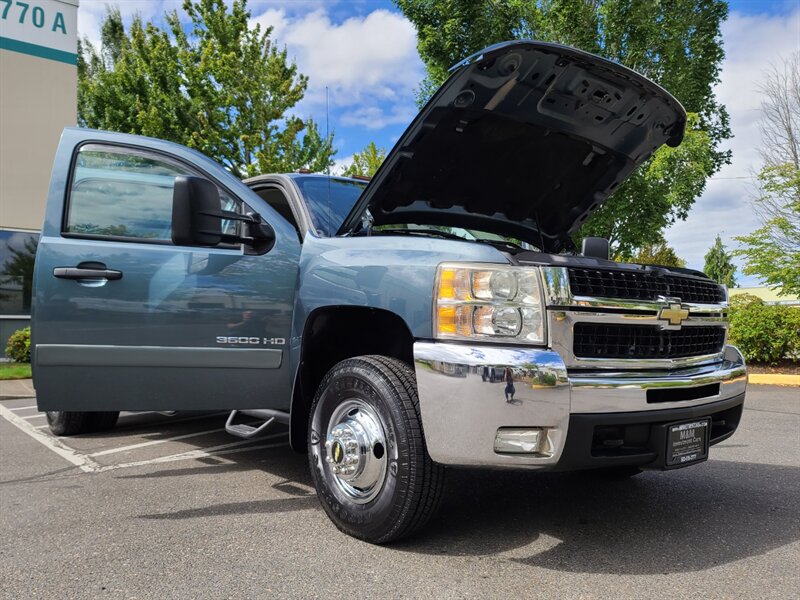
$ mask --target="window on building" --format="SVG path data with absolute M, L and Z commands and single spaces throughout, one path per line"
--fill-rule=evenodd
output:
M 38 233 L 1 230 L 0 235 L 0 316 L 22 315 L 29 315 L 30 311 L 34 261 L 39 237 Z

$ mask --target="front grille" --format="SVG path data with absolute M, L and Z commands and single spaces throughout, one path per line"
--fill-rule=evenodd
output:
M 680 298 L 681 302 L 702 303 L 709 303 L 713 304 L 725 301 L 724 289 L 714 282 L 705 280 L 674 275 L 659 275 L 653 272 L 640 271 L 604 270 L 580 268 L 569 268 L 570 289 L 574 296 L 584 296 L 640 300 L 657 300 L 659 296 Z
M 574 328 L 573 352 L 576 357 L 587 358 L 646 359 L 665 359 L 707 355 L 721 352 L 724 343 L 725 333 L 724 328 L 715 326 L 692 326 L 677 330 L 661 330 L 659 326 L 639 325 L 614 325 L 591 323 L 577 323 Z

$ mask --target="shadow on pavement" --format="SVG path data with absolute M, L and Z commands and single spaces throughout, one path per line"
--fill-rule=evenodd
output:
M 441 510 L 425 530 L 414 539 L 389 547 L 397 551 L 443 555 L 484 557 L 498 554 L 520 564 L 570 572 L 634 574 L 649 574 L 697 571 L 762 554 L 800 539 L 800 468 L 716 460 L 692 468 L 665 473 L 648 472 L 628 480 L 608 480 L 580 473 L 544 473 L 450 469 Z M 263 451 L 228 456 L 224 464 L 210 456 L 203 467 L 167 469 L 139 475 L 117 475 L 123 478 L 175 477 L 236 471 L 262 471 L 282 480 L 272 487 L 293 497 L 250 502 L 222 504 L 170 513 L 141 515 L 144 519 L 181 519 L 234 514 L 264 514 L 321 509 L 314 493 L 306 456 L 294 454 L 287 446 Z
M 690 469 L 668 473 L 646 473 L 628 480 L 606 481 L 576 473 L 565 474 L 451 471 L 443 504 L 437 518 L 419 538 L 397 545 L 398 550 L 435 554 L 481 556 L 509 552 L 508 559 L 521 564 L 574 573 L 649 574 L 697 571 L 764 553 L 800 539 L 800 522 L 797 518 L 800 501 L 800 468 L 724 461 L 714 461 Z M 526 547 L 535 541 L 541 547 L 526 555 Z
M 800 467 L 713 460 L 694 467 L 667 473 L 649 472 L 627 480 L 608 480 L 579 473 L 546 473 L 449 469 L 441 511 L 416 538 L 390 546 L 393 551 L 438 555 L 484 557 L 494 556 L 523 565 L 573 573 L 646 574 L 693 572 L 759 555 L 800 540 Z M 189 475 L 209 478 L 228 472 L 265 473 L 284 497 L 244 502 L 224 503 L 163 513 L 139 515 L 142 520 L 174 520 L 235 515 L 268 515 L 304 510 L 322 510 L 313 492 L 307 459 L 285 446 L 219 457 L 209 456 L 143 473 L 116 473 L 114 477 L 122 479 L 179 478 Z M 127 419 L 126 426 L 145 428 L 143 439 L 162 437 L 168 419 L 153 414 Z M 219 417 L 187 423 L 191 428 L 201 428 L 220 423 Z M 202 439 L 187 438 L 183 443 L 203 450 Z
M 163 513 L 140 515 L 141 519 L 166 519 L 171 520 L 226 515 L 261 514 L 280 513 L 317 508 L 319 504 L 315 494 L 303 497 L 274 499 L 261 501 L 253 501 L 234 503 L 226 503 L 200 508 L 181 510 L 169 513 Z
M 192 463 L 205 463 L 202 467 L 195 464 L 191 466 L 175 468 L 162 468 L 153 472 L 115 475 L 119 479 L 143 479 L 222 474 L 227 472 L 260 470 L 275 476 L 280 476 L 284 481 L 274 486 L 284 492 L 294 495 L 302 495 L 292 490 L 299 490 L 305 495 L 308 488 L 314 489 L 309 471 L 307 457 L 293 452 L 287 446 L 278 448 L 259 450 L 242 454 L 225 456 L 226 462 L 213 457 L 206 457 L 193 460 Z M 297 483 L 307 486 L 307 489 L 300 488 Z

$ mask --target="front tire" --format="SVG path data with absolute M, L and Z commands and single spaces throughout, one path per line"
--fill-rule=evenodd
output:
M 363 356 L 339 362 L 326 376 L 320 385 L 311 408 L 308 442 L 311 473 L 319 498 L 326 513 L 341 531 L 368 542 L 380 544 L 411 536 L 428 522 L 438 506 L 444 482 L 444 469 L 431 461 L 425 446 L 414 374 L 408 365 L 396 359 L 380 356 Z
M 114 427 L 119 416 L 119 411 L 107 412 L 57 411 L 47 411 L 46 416 L 51 432 L 58 436 L 68 436 L 109 430 Z

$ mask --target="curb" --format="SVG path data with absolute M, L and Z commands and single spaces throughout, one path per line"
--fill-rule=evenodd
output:
M 748 383 L 756 385 L 766 385 L 789 386 L 800 386 L 800 375 L 782 374 L 748 374 Z
M 35 398 L 35 392 L 31 379 L 16 379 L 14 380 L 4 380 L 0 381 L 0 400 L 8 400 L 22 398 Z

